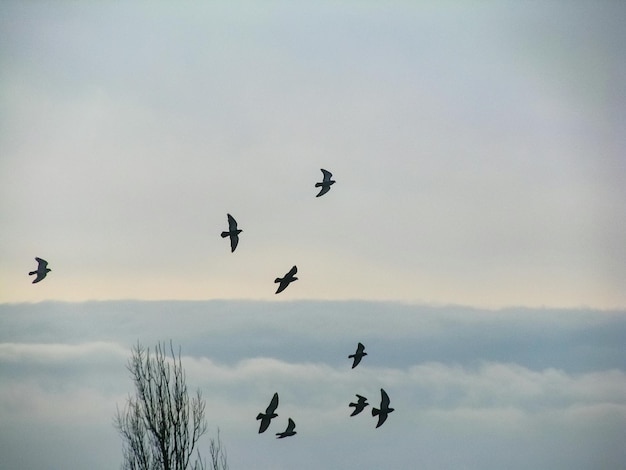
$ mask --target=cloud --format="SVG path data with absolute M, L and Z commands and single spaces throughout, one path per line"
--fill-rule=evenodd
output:
M 231 435 L 231 443 L 247 450 L 237 452 L 241 465 L 257 463 L 269 466 L 276 460 L 273 451 L 264 459 L 267 449 L 249 421 L 264 408 L 274 391 L 280 393 L 279 417 L 272 430 L 290 416 L 297 422 L 300 439 L 306 440 L 306 446 L 328 454 L 332 468 L 354 465 L 363 468 L 376 468 L 386 464 L 389 468 L 407 468 L 416 458 L 424 459 L 437 468 L 457 468 L 464 460 L 466 468 L 521 468 L 530 462 L 539 467 L 549 464 L 556 468 L 587 468 L 600 460 L 587 458 L 587 454 L 603 448 L 606 461 L 619 462 L 621 446 L 613 433 L 626 429 L 626 401 L 622 392 L 626 382 L 626 375 L 620 369 L 577 374 L 551 368 L 535 371 L 515 364 L 487 363 L 474 367 L 436 363 L 419 363 L 407 369 L 371 367 L 364 363 L 354 370 L 310 362 L 298 363 L 266 358 L 250 359 L 230 365 L 199 358 L 183 357 L 189 379 L 204 389 L 213 422 L 220 423 L 224 435 Z M 348 404 L 357 393 L 367 396 L 371 405 L 376 405 L 380 397 L 380 388 L 386 389 L 396 410 L 381 434 L 374 434 L 374 424 L 368 410 L 356 418 L 348 418 Z M 281 451 L 280 461 L 287 467 L 303 461 L 316 462 L 314 452 L 298 447 L 298 451 Z M 577 451 L 572 451 L 571 444 L 582 438 L 588 428 L 593 428 L 599 436 L 580 443 Z M 527 457 L 523 446 L 514 442 L 522 443 L 532 449 L 533 457 Z M 570 456 L 579 451 L 583 460 Z
M 486 362 L 517 363 L 532 370 L 554 368 L 576 373 L 608 368 L 626 369 L 622 348 L 626 327 L 623 312 L 586 309 L 506 309 L 491 311 L 458 306 L 413 305 L 389 302 L 336 302 L 310 301 L 276 302 L 226 301 L 191 302 L 117 302 L 107 302 L 0 305 L 3 325 L 0 340 L 8 343 L 19 342 L 45 343 L 116 342 L 130 348 L 139 338 L 146 346 L 171 338 L 175 344 L 184 344 L 184 353 L 195 357 L 203 356 L 219 362 L 231 364 L 255 357 L 273 358 L 290 362 L 311 362 L 338 366 L 344 363 L 360 340 L 371 354 L 365 359 L 373 366 L 407 368 L 417 363 L 438 362 L 468 366 Z
M 133 386 L 126 365 L 132 345 L 139 339 L 147 347 L 171 337 L 176 350 L 180 346 L 189 390 L 200 389 L 206 401 L 210 429 L 220 426 L 233 468 L 318 468 L 321 454 L 329 468 L 410 468 L 417 460 L 430 468 L 599 468 L 617 468 L 626 456 L 618 439 L 626 430 L 626 368 L 623 363 L 624 313 L 577 310 L 519 309 L 488 311 L 457 306 L 435 306 L 372 302 L 131 302 L 52 303 L 0 305 L 0 420 L 11 424 L 0 431 L 3 455 L 8 462 L 23 462 L 21 468 L 63 467 L 70 458 L 79 468 L 103 469 L 120 460 L 120 441 L 111 424 L 116 407 L 122 407 Z M 259 436 L 255 415 L 266 407 L 274 391 L 280 394 L 279 416 L 266 435 Z M 386 389 L 396 410 L 378 431 L 369 410 L 380 401 L 380 388 Z M 290 416 L 297 424 L 298 438 L 278 448 L 274 436 Z M 350 419 L 348 404 L 358 393 L 369 398 L 370 409 Z M 355 370 L 347 356 L 361 340 L 369 353 Z M 45 453 L 28 453 L 18 436 L 26 436 Z M 206 455 L 209 436 L 205 436 L 201 449 Z
M 237 385 L 254 397 L 257 393 L 253 384 L 272 385 L 283 388 L 300 397 L 299 402 L 302 406 L 319 407 L 322 396 L 330 401 L 326 404 L 332 407 L 344 404 L 346 391 L 364 388 L 376 394 L 381 385 L 396 389 L 408 404 L 412 402 L 411 409 L 500 408 L 515 408 L 530 413 L 541 412 L 552 408 L 566 409 L 572 406 L 602 403 L 607 404 L 626 405 L 622 391 L 626 383 L 626 374 L 620 370 L 610 370 L 581 374 L 569 374 L 561 370 L 550 368 L 536 372 L 515 364 L 485 363 L 476 368 L 448 365 L 440 363 L 421 363 L 406 369 L 367 367 L 349 370 L 347 366 L 336 368 L 324 364 L 294 363 L 265 358 L 252 359 L 240 362 L 232 366 L 216 364 L 208 359 L 196 359 L 185 357 L 184 362 L 189 377 L 217 393 L 225 387 L 224 399 L 228 397 L 231 386 Z M 322 390 L 321 395 L 314 395 L 306 392 L 312 389 Z M 407 394 L 401 390 L 411 390 Z
M 105 356 L 110 359 L 110 355 L 119 356 L 127 356 L 128 350 L 114 343 L 104 342 L 93 342 L 73 345 L 67 344 L 35 344 L 13 343 L 4 343 L 0 344 L 0 360 L 9 363 L 32 363 L 55 364 L 66 362 L 90 361 L 91 363 L 98 356 Z

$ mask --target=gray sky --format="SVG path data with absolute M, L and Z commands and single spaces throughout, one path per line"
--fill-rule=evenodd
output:
M 624 198 L 626 105 L 624 7 L 618 2 L 567 2 L 484 2 L 479 5 L 457 2 L 238 2 L 189 3 L 177 7 L 164 3 L 1 2 L 0 11 L 0 100 L 3 124 L 0 133 L 0 259 L 0 299 L 7 302 L 47 300 L 274 298 L 273 279 L 297 263 L 301 281 L 283 295 L 292 299 L 379 299 L 493 306 L 524 305 L 624 307 L 626 274 Z M 226 212 L 233 214 L 244 231 L 235 255 L 218 235 L 226 226 Z M 54 275 L 34 288 L 27 280 L 36 255 L 49 260 Z M 326 197 L 314 198 L 322 167 L 333 171 L 337 183 Z
M 125 367 L 131 345 L 171 339 L 182 348 L 189 386 L 200 387 L 207 399 L 211 430 L 220 425 L 232 468 L 451 469 L 618 469 L 625 460 L 626 250 L 626 157 L 626 7 L 620 2 L 539 1 L 535 2 L 284 1 L 252 2 L 0 2 L 0 456 L 0 467 L 40 470 L 119 468 L 122 446 L 111 421 L 133 387 Z M 285 441 L 257 435 L 255 416 L 278 390 L 282 422 L 271 425 L 272 434 L 293 416 L 299 435 Z M 375 404 L 383 387 L 397 410 L 379 430 L 368 414 L 349 419 L 347 405 L 358 392 Z M 233 214 L 243 232 L 235 254 L 218 234 L 227 228 L 226 213 Z M 296 264 L 299 280 L 276 297 L 274 280 Z M 36 255 L 48 260 L 53 271 L 42 283 L 31 284 Z M 323 167 L 338 181 L 326 196 L 315 198 Z M 370 355 L 353 371 L 347 357 L 361 340 Z
M 211 435 L 219 425 L 232 469 L 404 469 L 415 468 L 488 470 L 542 468 L 558 470 L 621 469 L 626 456 L 622 438 L 626 432 L 626 354 L 626 311 L 515 309 L 491 311 L 455 306 L 434 307 L 380 302 L 258 302 L 254 301 L 156 302 L 121 301 L 82 303 L 48 302 L 0 306 L 0 454 L 4 457 L 0 468 L 41 469 L 87 468 L 97 470 L 120 468 L 121 441 L 111 423 L 117 405 L 122 407 L 133 386 L 125 365 L 138 337 L 147 346 L 168 338 L 181 347 L 188 385 L 204 392 Z M 378 430 L 369 410 L 350 419 L 348 405 L 358 392 L 374 405 L 380 398 L 380 387 L 387 391 L 395 410 Z M 258 435 L 257 413 L 265 409 L 274 392 L 280 393 L 279 415 L 265 434 Z M 289 416 L 296 422 L 296 437 L 276 441 L 274 433 L 284 430 Z M 350 355 L 361 340 L 369 354 L 352 370 Z M 206 455 L 210 436 L 204 436 L 201 448 Z

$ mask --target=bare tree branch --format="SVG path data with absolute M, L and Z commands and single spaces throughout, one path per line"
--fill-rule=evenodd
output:
M 170 340 L 168 352 L 165 344 L 157 344 L 152 355 L 149 348 L 145 348 L 139 343 L 133 347 L 130 360 L 127 366 L 135 385 L 135 397 L 129 397 L 123 411 L 118 408 L 113 423 L 123 440 L 123 470 L 205 470 L 205 465 L 197 448 L 198 440 L 207 432 L 207 424 L 205 418 L 205 402 L 199 389 L 190 400 L 184 370 L 182 366 L 180 347 L 177 355 Z M 225 451 L 222 446 L 218 431 L 217 443 L 212 438 L 210 446 L 212 470 L 224 470 L 228 468 Z M 190 464 L 195 449 L 197 454 L 195 460 Z
M 215 439 L 211 438 L 209 450 L 211 458 L 211 466 L 210 470 L 228 470 L 227 455 L 226 451 L 222 444 L 221 440 L 220 431 L 218 427 L 217 432 L 217 438 Z

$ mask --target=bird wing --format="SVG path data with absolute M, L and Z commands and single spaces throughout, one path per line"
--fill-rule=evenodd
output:
M 239 236 L 235 233 L 230 235 L 230 238 L 231 252 L 234 252 L 238 244 L 239 240 Z
M 38 268 L 39 270 L 44 269 L 47 267 L 48 263 L 46 260 L 36 257 L 35 258 L 35 259 L 38 263 Z
M 325 194 L 330 190 L 330 186 L 323 186 L 319 192 L 316 196 L 317 197 L 319 197 Z
M 383 409 L 383 410 L 388 408 L 390 403 L 390 400 L 386 392 L 381 387 L 381 409 Z
M 227 214 L 228 221 L 229 227 L 229 231 L 236 231 L 237 229 L 237 223 L 235 219 L 229 214 Z
M 330 181 L 331 177 L 332 177 L 332 173 L 324 169 L 321 169 L 321 170 L 323 174 L 323 182 Z
M 364 350 L 364 346 L 363 344 L 359 342 L 358 344 L 356 353 L 358 354 L 362 354 Z
M 277 407 L 279 402 L 279 398 L 277 393 L 275 393 L 269 405 L 266 410 L 266 414 L 273 414 Z
M 297 272 L 297 267 L 294 265 L 288 273 L 287 273 L 285 277 L 290 277 L 294 276 Z
M 367 398 L 358 394 L 356 394 L 357 398 L 358 396 L 359 402 L 366 402 Z
M 272 421 L 268 418 L 263 418 L 261 421 L 258 433 L 262 433 L 265 431 L 266 431 L 270 424 L 270 421 Z
M 295 423 L 290 417 L 288 420 L 288 424 L 287 428 L 285 432 L 292 432 L 295 428 Z

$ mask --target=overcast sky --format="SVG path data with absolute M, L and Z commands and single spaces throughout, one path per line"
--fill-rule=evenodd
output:
M 0 101 L 2 117 L 0 140 L 0 299 L 11 302 L 40 300 L 274 298 L 274 278 L 298 264 L 301 279 L 283 297 L 314 299 L 378 299 L 498 306 L 588 306 L 610 308 L 626 306 L 625 199 L 626 57 L 625 7 L 619 2 L 341 2 L 298 2 L 199 2 L 175 6 L 156 2 L 3 2 L 0 6 Z M 36 256 L 48 259 L 54 275 L 35 289 L 26 281 Z M 226 213 L 231 213 L 244 231 L 234 255 L 218 234 L 227 227 Z M 337 182 L 325 197 L 314 198 L 322 167 L 332 171 Z
M 204 391 L 211 431 L 220 425 L 232 468 L 298 469 L 619 469 L 626 459 L 622 441 L 626 431 L 626 243 L 626 28 L 626 7 L 619 1 L 465 2 L 356 1 L 76 2 L 0 2 L 0 456 L 0 469 L 119 469 L 122 443 L 111 425 L 116 406 L 122 406 L 133 387 L 125 367 L 132 344 L 171 340 L 182 348 L 189 386 Z M 397 410 L 379 430 L 368 413 L 349 419 L 347 405 L 358 392 L 375 404 L 383 387 Z M 260 437 L 254 416 L 266 407 L 274 392 L 280 392 L 279 420 Z M 221 236 L 229 212 L 243 230 L 235 253 Z M 274 280 L 297 264 L 299 280 L 276 296 Z M 36 256 L 48 259 L 52 271 L 42 283 L 31 284 Z M 322 167 L 332 172 L 336 182 L 328 194 L 316 199 Z M 352 371 L 347 357 L 361 340 L 370 354 Z M 272 439 L 291 415 L 299 435 L 285 440 Z

